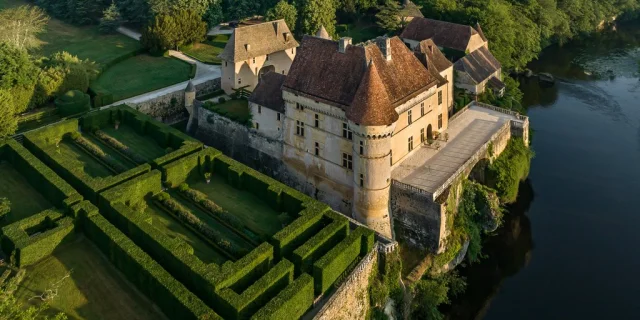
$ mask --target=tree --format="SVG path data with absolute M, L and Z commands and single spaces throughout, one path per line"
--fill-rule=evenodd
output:
M 335 23 L 336 25 L 336 0 L 302 0 L 300 23 L 302 28 L 302 32 L 306 34 L 315 34 L 321 26 L 324 26 L 330 36 L 333 37 L 336 35 Z
M 238 20 L 257 15 L 260 9 L 260 2 L 253 0 L 227 0 L 228 4 L 228 7 L 226 11 L 226 18 L 229 20 Z
M 11 96 L 7 90 L 0 89 L 0 140 L 1 140 L 14 134 L 17 129 L 17 119 L 14 108 L 13 104 L 13 100 Z M 10 204 L 6 198 L 2 198 L 0 201 L 0 217 L 4 217 L 10 210 Z
M 376 15 L 377 25 L 384 30 L 391 32 L 395 32 L 399 30 L 403 27 L 403 19 L 400 18 L 401 7 L 396 0 L 385 0 L 384 4 L 380 8 L 379 6 L 379 11 Z
M 142 45 L 146 48 L 153 54 L 159 54 L 171 49 L 201 41 L 206 35 L 207 29 L 207 25 L 195 11 L 187 10 L 182 10 L 173 15 L 168 15 L 162 14 L 155 17 L 153 24 L 144 29 L 142 34 L 141 41 Z
M 73 90 L 78 90 L 85 93 L 88 89 L 91 81 L 95 79 L 99 73 L 97 65 L 88 59 L 82 60 L 75 56 L 63 51 L 63 52 L 54 53 L 46 64 L 48 70 L 63 71 L 57 74 L 64 76 L 62 82 L 55 92 L 57 96 L 64 94 L 68 91 Z
M 6 90 L 13 99 L 14 113 L 18 114 L 28 109 L 33 93 L 37 77 L 37 69 L 34 63 L 30 58 L 26 50 L 15 47 L 6 43 L 0 43 L 0 90 Z
M 205 13 L 203 17 L 203 19 L 207 24 L 208 28 L 211 28 L 219 24 L 224 20 L 224 16 L 222 8 L 220 2 L 215 2 L 215 3 L 211 5 Z
M 268 10 L 265 18 L 269 21 L 284 19 L 292 32 L 295 28 L 297 17 L 297 12 L 296 8 L 285 0 L 282 0 L 276 4 L 276 6 Z
M 105 9 L 103 13 L 103 17 L 100 19 L 99 30 L 104 33 L 114 33 L 120 25 L 122 23 L 122 19 L 117 6 L 113 1 L 110 6 L 106 9 Z
M 0 11 L 0 37 L 0 42 L 7 42 L 20 49 L 30 49 L 40 47 L 41 41 L 37 39 L 37 35 L 45 31 L 49 19 L 44 10 L 34 6 L 23 5 L 18 7 L 7 9 Z

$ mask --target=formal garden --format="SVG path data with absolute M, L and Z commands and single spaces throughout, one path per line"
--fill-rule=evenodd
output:
M 319 297 L 330 295 L 361 259 L 374 249 L 374 232 L 353 223 L 324 204 L 314 200 L 209 148 L 176 130 L 126 106 L 118 106 L 24 134 L 24 146 L 12 140 L 0 147 L 0 206 L 6 204 L 2 220 L 2 249 L 11 265 L 27 272 L 14 295 L 24 306 L 37 306 L 45 302 L 51 307 L 45 314 L 64 313 L 74 318 L 87 319 L 108 314 L 107 319 L 250 319 L 297 319 L 308 311 Z

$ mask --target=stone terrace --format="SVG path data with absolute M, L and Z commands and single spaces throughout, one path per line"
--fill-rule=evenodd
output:
M 485 151 L 489 142 L 497 139 L 504 130 L 510 130 L 512 122 L 528 126 L 528 118 L 516 114 L 509 111 L 490 106 L 485 107 L 473 102 L 467 109 L 461 111 L 450 120 L 448 129 L 444 132 L 449 134 L 449 142 L 439 141 L 441 147 L 439 151 L 424 145 L 420 145 L 417 150 L 392 170 L 393 186 L 413 190 L 427 195 L 434 200 L 466 169 L 484 157 Z

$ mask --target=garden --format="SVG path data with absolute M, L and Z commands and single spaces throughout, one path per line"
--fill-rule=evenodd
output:
M 27 270 L 27 275 L 15 296 L 26 305 L 37 305 L 46 300 L 55 312 L 61 311 L 74 318 L 89 319 L 106 313 L 115 318 L 160 319 L 158 308 L 168 318 L 193 319 L 295 319 L 307 312 L 319 296 L 328 296 L 373 248 L 375 239 L 372 231 L 354 224 L 328 207 L 209 148 L 177 131 L 127 107 L 122 106 L 90 113 L 80 118 L 26 133 L 24 143 L 26 148 L 13 140 L 0 149 L 1 186 L 9 179 L 19 187 L 19 191 L 0 189 L 9 198 L 28 197 L 39 201 L 11 204 L 11 214 L 17 204 L 19 214 L 4 224 L 1 244 L 10 264 Z
M 230 35 L 222 34 L 213 36 L 209 36 L 206 41 L 181 47 L 180 50 L 187 55 L 199 61 L 208 64 L 219 65 L 223 62 L 217 56 L 221 54 L 230 38 Z

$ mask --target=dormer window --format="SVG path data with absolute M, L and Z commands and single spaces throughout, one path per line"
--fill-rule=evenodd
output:
M 252 60 L 253 64 L 257 63 L 256 62 L 256 60 L 255 56 Z

